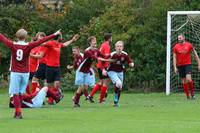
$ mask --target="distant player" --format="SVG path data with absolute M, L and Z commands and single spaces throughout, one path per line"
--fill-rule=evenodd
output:
M 95 82 L 95 76 L 90 76 L 94 74 L 93 70 L 91 68 L 92 64 L 95 60 L 110 61 L 102 58 L 100 58 L 105 56 L 103 55 L 102 55 L 96 47 L 96 37 L 92 36 L 88 38 L 88 40 L 87 40 L 90 45 L 90 47 L 85 50 L 84 54 L 84 58 L 82 62 L 79 66 L 76 72 L 75 86 L 76 85 L 80 86 L 79 87 L 75 95 L 73 100 L 74 102 L 74 107 L 80 107 L 79 101 L 84 88 L 88 88 L 88 86 L 94 86 Z
M 110 63 L 110 66 L 108 68 L 108 75 L 112 81 L 114 85 L 115 88 L 114 89 L 115 92 L 114 97 L 114 106 L 118 106 L 119 101 L 121 93 L 123 86 L 124 69 L 124 65 L 127 63 L 130 67 L 134 67 L 134 63 L 133 62 L 126 52 L 123 51 L 124 47 L 124 42 L 122 41 L 117 41 L 115 45 L 115 49 L 116 51 L 111 53 L 111 59 L 115 60 L 115 62 Z
M 77 40 L 79 37 L 79 35 L 77 34 L 75 35 L 74 35 L 72 39 L 64 43 L 62 43 L 58 40 L 62 39 L 60 37 L 54 39 L 56 40 L 52 40 L 48 42 L 46 42 L 44 46 L 47 47 L 47 53 L 46 51 L 47 56 L 46 67 L 46 73 L 47 83 L 49 87 L 53 87 L 58 91 L 61 93 L 60 82 L 61 71 L 60 70 L 60 56 L 61 48 L 66 47 Z M 49 99 L 48 103 L 51 104 L 53 104 L 53 100 Z
M 22 108 L 41 108 L 43 105 L 43 103 L 45 99 L 45 97 L 50 97 L 56 101 L 57 104 L 61 99 L 61 95 L 58 93 L 54 92 L 54 90 L 51 90 L 53 89 L 46 87 L 41 88 L 43 89 L 37 88 L 36 89 L 33 93 L 29 94 L 27 93 L 21 95 L 22 99 Z M 9 107 L 13 108 L 14 107 L 14 103 L 13 96 L 10 97 L 10 102 Z
M 23 29 L 21 29 L 16 32 L 16 36 L 18 40 L 17 42 L 12 41 L 6 38 L 4 35 L 0 34 L 0 42 L 3 42 L 11 51 L 11 68 L 10 79 L 9 94 L 12 95 L 13 95 L 13 99 L 15 108 L 15 111 L 14 118 L 18 119 L 22 119 L 21 106 L 21 94 L 25 93 L 25 90 L 28 83 L 29 77 L 29 55 L 32 49 L 37 46 L 54 37 L 62 33 L 59 31 L 49 36 L 43 38 L 37 41 L 33 42 L 25 42 L 25 40 L 27 36 L 27 31 Z
M 187 98 L 188 99 L 193 98 L 191 99 L 195 99 L 194 86 L 194 82 L 193 84 L 191 73 L 192 75 L 191 55 L 190 57 L 191 52 L 193 52 L 195 59 L 198 65 L 198 70 L 200 70 L 200 63 L 198 55 L 195 49 L 192 44 L 186 41 L 184 35 L 179 35 L 178 38 L 178 43 L 176 43 L 173 49 L 173 59 L 174 71 L 177 75 L 178 72 L 180 76 L 181 77 L 184 91 Z M 188 87 L 189 89 L 190 87 L 190 95 L 189 92 Z
M 101 90 L 99 101 L 101 103 L 102 103 L 104 99 L 107 92 L 107 87 L 110 80 L 109 79 L 107 75 L 104 75 L 105 70 L 106 70 L 109 65 L 109 62 L 100 61 L 100 59 L 97 64 L 98 73 L 99 75 L 99 80 L 100 78 L 99 82 L 96 83 L 91 92 L 89 96 L 88 97 L 91 102 L 94 102 L 93 97 L 95 93 L 99 90 Z M 110 45 L 112 41 L 112 34 L 110 33 L 106 33 L 104 36 L 105 41 L 101 44 L 99 51 L 105 56 L 110 56 Z

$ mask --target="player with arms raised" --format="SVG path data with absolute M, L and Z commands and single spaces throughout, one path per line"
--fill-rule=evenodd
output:
M 27 31 L 23 29 L 21 29 L 16 32 L 16 36 L 18 40 L 17 42 L 12 41 L 7 38 L 2 34 L 0 32 L 0 42 L 3 42 L 11 51 L 11 70 L 10 77 L 9 94 L 12 95 L 13 95 L 13 99 L 15 108 L 15 113 L 14 118 L 18 119 L 22 119 L 21 106 L 21 94 L 25 93 L 26 87 L 28 83 L 29 77 L 29 55 L 32 49 L 37 46 L 62 33 L 59 31 L 49 36 L 43 38 L 34 42 L 25 42 L 25 40 L 27 37 Z

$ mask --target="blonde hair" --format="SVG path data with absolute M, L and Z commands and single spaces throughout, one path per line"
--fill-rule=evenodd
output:
M 90 36 L 87 40 L 88 43 L 90 44 L 92 41 L 93 40 L 97 38 L 94 36 Z
M 39 40 L 38 39 L 39 36 L 45 37 L 47 35 L 43 32 L 38 32 L 34 38 L 33 36 L 33 41 Z
M 124 42 L 120 40 L 119 42 L 118 40 L 115 44 L 116 47 L 118 44 L 122 44 L 124 47 Z
M 27 32 L 25 29 L 20 29 L 16 32 L 16 36 L 19 40 L 23 40 L 26 39 L 28 33 Z

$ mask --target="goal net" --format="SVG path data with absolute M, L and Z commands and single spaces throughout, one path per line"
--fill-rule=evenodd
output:
M 173 67 L 173 51 L 172 49 L 174 45 L 177 41 L 177 36 L 180 34 L 184 34 L 187 41 L 188 41 L 193 44 L 199 56 L 200 52 L 200 11 L 170 11 L 169 13 L 168 11 L 167 30 L 167 57 L 166 76 L 166 94 L 169 95 L 171 91 L 172 92 L 176 92 L 183 91 L 182 85 L 181 83 L 181 79 L 177 73 L 177 76 L 174 72 Z M 196 62 L 192 54 L 192 77 L 194 81 L 195 89 L 195 90 L 199 90 L 200 88 L 200 74 L 198 74 L 198 71 Z

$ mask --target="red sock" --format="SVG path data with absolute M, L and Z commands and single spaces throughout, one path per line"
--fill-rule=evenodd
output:
M 37 82 L 32 82 L 32 93 L 34 93 L 35 92 L 37 87 L 39 87 L 39 83 Z
M 185 83 L 184 85 L 183 83 L 183 88 L 186 96 L 189 97 L 189 92 L 187 83 Z
M 88 95 L 88 90 L 85 89 L 83 93 L 86 98 Z
M 31 94 L 29 85 L 27 85 L 26 89 L 26 93 L 29 94 Z
M 21 101 L 19 95 L 15 94 L 13 97 L 14 104 L 16 112 L 21 112 Z
M 79 103 L 80 98 L 81 94 L 77 93 L 76 92 L 75 99 L 74 103 L 77 104 Z
M 106 94 L 107 88 L 106 86 L 102 86 L 101 88 L 100 99 L 100 103 L 104 101 L 103 100 Z
M 101 86 L 102 85 L 96 84 L 93 88 L 90 94 L 90 96 L 92 96 L 93 97 L 95 93 L 99 90 L 100 90 Z
M 192 81 L 188 83 L 190 90 L 191 96 L 194 96 L 194 85 L 193 81 Z

